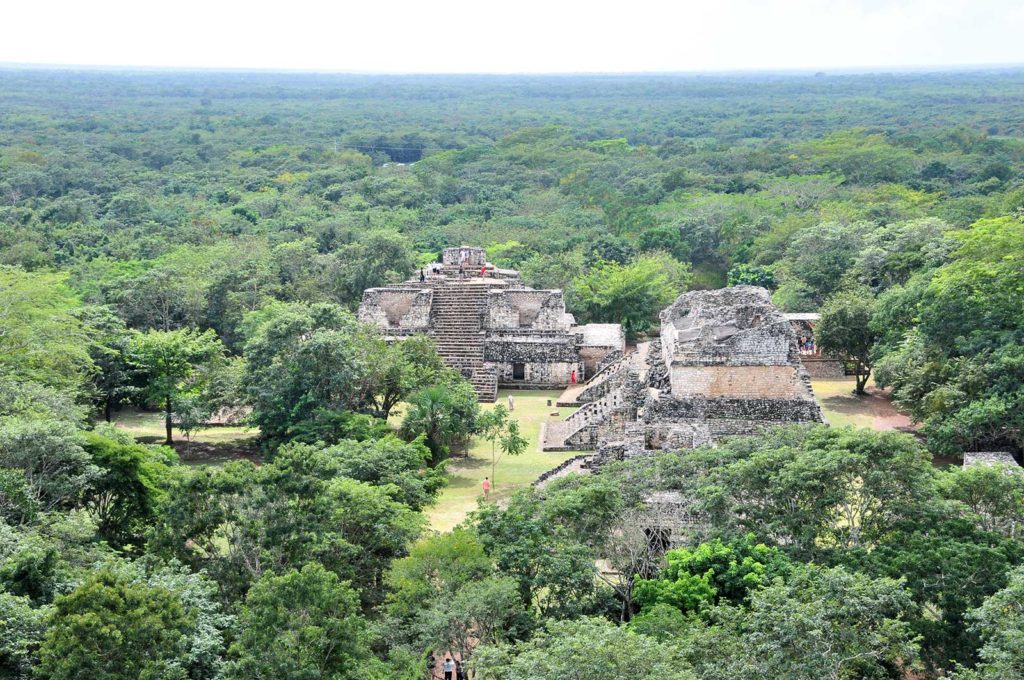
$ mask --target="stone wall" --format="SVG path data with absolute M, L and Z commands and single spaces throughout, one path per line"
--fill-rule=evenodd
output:
M 462 246 L 460 247 L 447 248 L 443 251 L 442 258 L 442 264 L 450 266 L 458 266 L 463 263 L 466 267 L 480 267 L 484 265 L 486 261 L 486 256 L 484 248 Z
M 820 355 L 805 355 L 800 358 L 803 365 L 810 377 L 818 379 L 843 379 L 846 375 L 845 366 L 841 360 L 835 359 Z
M 581 357 L 584 365 L 584 375 L 583 380 L 587 380 L 599 372 L 601 368 L 622 355 L 625 349 L 625 337 L 621 324 L 587 324 L 573 329 L 579 339 Z
M 745 399 L 711 399 L 699 396 L 693 396 L 685 398 L 649 399 L 644 404 L 644 423 L 677 423 L 695 420 L 729 420 L 746 421 L 757 420 L 782 423 L 817 423 L 822 421 L 820 408 L 814 399 L 779 399 L 767 398 Z
M 579 363 L 557 362 L 493 362 L 496 372 L 499 387 L 551 389 L 563 387 L 569 383 L 572 371 L 580 375 L 582 368 Z M 514 379 L 514 363 L 522 363 L 524 367 L 524 378 L 520 380 Z
M 484 360 L 496 363 L 524 363 L 555 362 L 580 364 L 579 348 L 573 341 L 573 337 L 554 334 L 504 333 L 500 334 L 487 334 L 484 344 Z
M 514 329 L 551 330 L 568 331 L 570 323 L 566 316 L 563 294 L 561 290 L 543 290 L 514 289 L 491 292 L 488 299 L 488 311 L 485 325 L 492 330 Z
M 601 366 L 606 365 L 605 360 L 609 358 L 616 358 L 621 357 L 621 351 L 615 350 L 605 347 L 592 347 L 582 346 L 580 349 L 580 356 L 584 368 L 581 382 L 588 380 L 599 372 Z
M 759 365 L 738 367 L 730 366 L 696 366 L 672 365 L 670 379 L 672 396 L 678 399 L 701 394 L 706 397 L 796 399 L 805 395 L 805 389 L 793 367 L 787 366 L 765 366 Z
M 376 288 L 365 290 L 358 314 L 358 318 L 362 322 L 375 324 L 386 332 L 388 328 L 412 331 L 426 331 L 429 326 L 433 292 L 428 289 L 404 288 Z

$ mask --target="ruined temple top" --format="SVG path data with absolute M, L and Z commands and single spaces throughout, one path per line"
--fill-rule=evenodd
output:
M 735 366 L 746 365 L 800 365 L 790 323 L 772 302 L 769 292 L 763 288 L 751 286 L 736 286 L 715 290 L 693 291 L 680 296 L 675 303 L 661 313 L 661 320 L 663 348 L 668 363 L 688 363 L 696 365 L 726 364 Z
M 518 271 L 499 267 L 486 261 L 486 253 L 483 248 L 463 245 L 444 249 L 440 262 L 432 263 L 421 269 L 423 278 L 418 280 L 430 287 L 440 282 L 450 284 L 469 283 L 476 284 L 485 283 L 492 287 L 523 287 Z M 417 287 L 417 276 L 402 284 L 406 286 Z
M 467 267 L 478 267 L 486 265 L 486 255 L 483 248 L 467 246 L 458 246 L 444 249 L 442 257 L 442 264 L 447 265 L 456 266 L 463 265 Z

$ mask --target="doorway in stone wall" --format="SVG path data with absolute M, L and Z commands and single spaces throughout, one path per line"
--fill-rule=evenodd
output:
M 525 380 L 525 363 L 513 363 L 512 370 L 512 376 L 513 380 Z

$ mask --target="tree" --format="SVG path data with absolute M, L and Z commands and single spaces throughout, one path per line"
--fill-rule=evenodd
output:
M 821 351 L 840 358 L 844 361 L 853 365 L 856 378 L 856 394 L 863 394 L 872 369 L 872 351 L 878 338 L 871 321 L 876 307 L 874 299 L 867 290 L 842 292 L 829 298 L 821 308 L 821 316 L 814 329 L 816 344 Z
M 107 569 L 91 574 L 71 593 L 57 598 L 50 626 L 38 651 L 40 676 L 56 680 L 86 677 L 102 680 L 132 680 L 142 677 L 172 680 L 187 677 L 180 665 L 188 630 L 193 622 L 180 600 L 166 588 L 131 582 L 127 576 Z
M 398 500 L 395 487 L 373 485 L 337 475 L 328 456 L 316 455 L 307 460 L 297 451 L 257 468 L 249 462 L 232 463 L 216 469 L 194 469 L 173 479 L 150 533 L 150 551 L 165 557 L 174 557 L 196 569 L 206 569 L 228 595 L 240 595 L 268 571 L 282 573 L 315 561 L 355 586 L 368 608 L 383 599 L 380 585 L 390 561 L 406 554 L 408 544 L 423 531 L 423 517 Z
M 686 653 L 702 678 L 810 678 L 887 677 L 892 673 L 914 668 L 918 653 L 913 633 L 904 618 L 912 607 L 912 599 L 897 580 L 875 579 L 840 568 L 829 569 L 813 566 L 802 566 L 793 570 L 786 582 L 778 581 L 752 593 L 749 609 L 732 605 L 720 606 L 711 612 L 712 628 L 694 630 L 686 640 L 692 644 Z
M 35 505 L 46 511 L 62 508 L 67 509 L 77 507 L 101 472 L 82 448 L 83 438 L 74 426 L 65 422 L 49 420 L 9 419 L 0 421 L 0 467 L 21 470 Z
M 297 570 L 290 570 L 279 576 L 269 573 L 255 583 L 247 595 L 239 617 L 239 636 L 229 649 L 231 659 L 225 677 L 264 680 L 304 680 L 308 678 L 361 678 L 367 676 L 364 666 L 371 657 L 367 644 L 366 623 L 359 613 L 359 599 L 348 583 L 339 580 L 339 576 L 312 562 Z
M 775 288 L 776 283 L 774 271 L 769 267 L 759 265 L 741 264 L 743 263 L 732 266 L 728 273 L 728 286 L 745 285 L 751 285 L 771 289 Z
M 90 331 L 92 341 L 89 350 L 95 369 L 91 376 L 93 401 L 102 407 L 104 421 L 111 422 L 113 408 L 132 393 L 134 389 L 131 383 L 131 368 L 128 363 L 126 354 L 132 336 L 122 320 L 113 310 L 102 306 L 87 306 L 78 310 L 77 316 Z
M 375 358 L 365 376 L 364 388 L 367 401 L 373 403 L 376 414 L 386 420 L 395 406 L 413 392 L 436 383 L 451 380 L 451 376 L 436 348 L 433 339 L 424 335 L 419 335 L 398 342 L 386 343 L 381 336 L 372 336 L 366 339 L 368 345 L 360 350 Z
M 687 267 L 666 255 L 641 256 L 625 266 L 614 262 L 602 262 L 595 265 L 588 273 L 574 281 L 567 293 L 569 304 L 583 322 L 621 322 L 630 340 L 654 328 L 659 312 L 683 291 L 690 277 Z
M 474 660 L 474 667 L 482 678 L 489 680 L 517 680 L 523 678 L 542 680 L 560 680 L 567 677 L 576 680 L 607 680 L 611 678 L 635 678 L 639 680 L 692 680 L 696 678 L 679 647 L 669 642 L 662 642 L 599 618 L 582 618 L 569 621 L 549 621 L 544 629 L 526 641 L 510 645 L 494 645 L 480 648 Z
M 146 526 L 154 519 L 156 501 L 170 473 L 169 467 L 147 448 L 132 442 L 118 441 L 93 433 L 87 433 L 84 447 L 99 472 L 86 493 L 86 508 L 96 521 L 100 534 L 114 547 L 141 543 Z
M 32 676 L 34 651 L 38 648 L 46 629 L 46 608 L 32 608 L 29 598 L 0 591 L 0 676 L 5 678 L 29 680 Z
M 609 235 L 602 235 L 590 243 L 586 250 L 585 263 L 591 267 L 601 262 L 613 262 L 623 266 L 635 257 L 635 249 L 626 239 Z
M 514 637 L 526 624 L 523 604 L 518 595 L 516 581 L 510 577 L 490 576 L 466 583 L 450 596 L 437 598 L 431 607 L 423 613 L 420 624 L 424 630 L 424 640 L 430 649 L 451 651 L 458 654 L 464 664 L 470 661 L 478 645 L 495 645 Z
M 814 291 L 817 301 L 822 301 L 839 288 L 842 280 L 852 266 L 861 244 L 861 235 L 868 225 L 862 224 L 846 225 L 831 222 L 820 224 L 800 231 L 792 241 L 786 253 L 787 271 L 789 275 L 808 285 Z
M 273 457 L 274 467 L 282 470 L 301 469 L 305 475 L 317 468 L 317 476 L 326 480 L 336 476 L 342 476 L 384 488 L 396 499 L 415 510 L 421 510 L 432 502 L 446 481 L 443 470 L 429 467 L 431 452 L 421 439 L 405 442 L 390 433 L 379 438 L 365 441 L 344 440 L 325 448 L 319 446 L 293 443 L 282 446 Z
M 854 266 L 860 281 L 877 293 L 893 286 L 905 284 L 913 274 L 919 271 L 932 269 L 944 263 L 953 249 L 955 242 L 944 234 L 950 230 L 949 225 L 937 218 L 925 218 L 903 222 L 892 223 L 868 232 L 865 237 L 863 246 L 857 256 Z
M 686 262 L 690 260 L 692 247 L 682 238 L 679 227 L 667 226 L 659 226 L 645 231 L 640 234 L 637 242 L 639 250 L 643 252 L 666 252 L 680 262 Z
M 1006 583 L 1007 574 L 1024 558 L 1019 543 L 979 529 L 967 518 L 958 517 L 958 507 L 937 501 L 896 525 L 870 549 L 862 548 L 849 551 L 840 558 L 852 567 L 869 574 L 901 579 L 913 595 L 914 607 L 906 618 L 919 637 L 923 660 L 935 674 L 949 667 L 953 659 L 965 664 L 973 664 L 981 641 L 968 624 L 967 614 Z
M 431 450 L 431 465 L 435 466 L 448 457 L 455 448 L 465 445 L 476 428 L 479 411 L 477 397 L 471 385 L 462 381 L 449 385 L 440 385 L 424 388 L 409 396 L 407 409 L 401 425 L 401 433 L 408 441 L 423 435 L 426 444 Z
M 148 402 L 160 405 L 164 411 L 166 440 L 167 445 L 173 445 L 172 426 L 176 405 L 188 396 L 202 393 L 204 379 L 213 368 L 224 360 L 224 347 L 211 329 L 201 333 L 189 329 L 174 331 L 151 331 L 137 334 L 131 341 L 128 352 L 130 361 L 141 373 L 145 382 L 144 395 Z
M 981 638 L 983 644 L 979 652 L 980 660 L 976 674 L 969 671 L 954 673 L 956 680 L 983 679 L 1000 680 L 1021 677 L 1024 673 L 1024 658 L 1021 654 L 1021 646 L 1024 642 L 1024 567 L 1018 567 L 1011 573 L 1008 585 L 984 601 L 982 605 L 970 613 L 972 628 Z
M 708 513 L 709 522 L 719 531 L 740 534 L 753 533 L 756 539 L 802 559 L 812 559 L 836 549 L 852 549 L 871 544 L 890 534 L 895 526 L 920 512 L 936 499 L 933 470 L 930 454 L 913 438 L 902 433 L 820 427 L 806 428 L 782 428 L 767 432 L 759 438 L 734 439 L 713 450 L 691 452 L 672 473 L 672 481 L 697 500 L 695 510 Z
M 595 576 L 596 551 L 575 523 L 563 519 L 558 511 L 550 512 L 532 492 L 522 491 L 513 495 L 504 509 L 494 504 L 485 504 L 473 515 L 480 540 L 487 554 L 494 560 L 498 574 L 515 578 L 523 606 L 543 617 L 568 617 L 595 611 L 598 597 Z
M 374 396 L 390 394 L 392 390 L 375 379 L 383 375 L 385 384 L 390 380 L 388 364 L 379 368 L 376 361 L 384 350 L 379 331 L 373 326 L 358 323 L 352 314 L 335 305 L 321 304 L 311 305 L 296 303 L 273 305 L 246 316 L 245 370 L 241 380 L 243 389 L 252 408 L 250 421 L 260 428 L 261 437 L 272 448 L 290 438 L 290 432 L 313 431 L 327 432 L 330 428 L 321 426 L 331 413 L 377 411 L 373 403 Z M 400 378 L 408 366 L 398 363 Z
M 1019 539 L 1024 531 L 1024 471 L 1018 467 L 981 465 L 968 467 L 949 466 L 939 478 L 939 491 L 945 498 L 962 503 L 972 519 L 976 518 L 978 527 L 983 530 L 997 532 L 1010 539 Z
M 404 280 L 414 271 L 416 263 L 408 240 L 399 233 L 385 230 L 375 230 L 363 235 L 354 243 L 345 246 L 335 253 L 336 260 L 341 266 L 336 285 L 338 302 L 354 308 L 361 299 L 364 290 Z
M 665 555 L 667 566 L 657 579 L 639 579 L 635 586 L 635 598 L 644 610 L 659 604 L 670 604 L 684 611 L 697 611 L 709 604 L 728 602 L 739 604 L 746 601 L 751 592 L 789 574 L 790 563 L 781 551 L 755 542 L 753 536 L 749 534 L 726 543 L 719 539 L 702 543 L 694 548 L 680 548 L 668 551 Z
M 499 403 L 492 410 L 482 413 L 479 417 L 477 423 L 477 431 L 485 440 L 491 443 L 491 483 L 496 485 L 496 465 L 503 455 L 517 456 L 525 450 L 530 442 L 521 436 L 518 421 L 511 419 L 508 409 Z M 501 455 L 497 451 L 500 444 Z
M 77 394 L 94 365 L 89 354 L 90 339 L 88 330 L 75 314 L 80 305 L 66 284 L 66 276 L 59 274 L 28 273 L 9 266 L 0 266 L 0 374 L 10 379 L 35 382 Z
M 463 586 L 486 577 L 494 572 L 492 560 L 486 555 L 482 544 L 471 529 L 459 526 L 449 533 L 430 535 L 419 540 L 410 549 L 408 556 L 395 560 L 388 571 L 386 579 L 389 590 L 386 601 L 388 614 L 399 619 L 412 621 L 435 601 L 452 597 Z
M 1024 270 L 1019 266 L 1024 254 L 1024 220 L 1011 216 L 977 221 L 969 230 L 947 233 L 958 244 L 949 261 L 930 274 L 912 278 L 906 286 L 889 289 L 875 325 L 884 329 L 890 319 L 897 319 L 897 334 L 887 334 L 875 378 L 879 386 L 892 386 L 896 403 L 923 425 L 930 447 L 938 453 L 955 454 L 968 450 L 1024 449 L 1024 351 L 1019 340 L 1024 324 L 1018 300 L 1024 281 Z

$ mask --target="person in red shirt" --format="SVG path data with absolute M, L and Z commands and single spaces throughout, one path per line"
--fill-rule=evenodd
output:
M 485 278 L 486 276 L 486 268 L 485 266 L 481 266 L 480 273 L 481 278 Z
M 571 371 L 570 382 L 572 384 L 576 384 L 577 382 L 576 376 L 576 372 L 577 371 L 573 370 Z
M 489 498 L 489 493 L 491 489 L 491 483 L 486 476 L 482 484 L 483 492 L 486 500 Z

